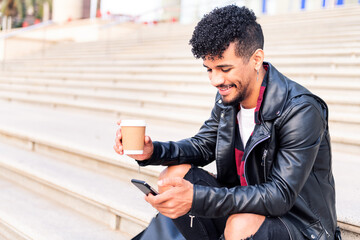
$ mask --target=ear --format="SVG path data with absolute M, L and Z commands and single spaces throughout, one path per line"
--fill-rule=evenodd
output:
M 261 49 L 257 49 L 253 55 L 254 67 L 256 71 L 259 71 L 263 63 L 264 59 L 264 51 Z

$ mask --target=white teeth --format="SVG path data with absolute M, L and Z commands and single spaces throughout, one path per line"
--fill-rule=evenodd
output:
M 227 85 L 219 89 L 222 91 L 225 91 L 231 88 L 233 86 L 229 85 Z

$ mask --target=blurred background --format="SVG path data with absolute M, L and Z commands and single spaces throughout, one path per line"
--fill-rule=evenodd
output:
M 123 19 L 138 21 L 162 21 L 175 20 L 184 23 L 190 23 L 199 19 L 207 12 L 216 7 L 220 7 L 230 4 L 244 5 L 252 9 L 258 15 L 264 14 L 269 15 L 326 8 L 332 8 L 335 6 L 339 6 L 356 3 L 359 0 L 259 0 L 257 1 L 241 0 L 139 0 L 129 1 L 123 0 L 0 0 L 2 25 L 2 30 L 14 28 L 24 27 L 46 21 L 51 19 L 55 22 L 59 22 L 90 18 L 100 18 Z
M 233 4 L 250 7 L 257 16 L 265 35 L 265 60 L 270 62 L 285 75 L 303 85 L 326 101 L 330 109 L 329 124 L 331 137 L 333 161 L 332 165 L 336 183 L 338 224 L 341 228 L 345 240 L 360 239 L 360 184 L 357 178 L 360 168 L 360 0 L 131 0 L 1 0 L 0 4 L 1 16 L 0 49 L 0 239 L 42 240 L 65 239 L 130 239 L 145 228 L 156 213 L 143 199 L 143 194 L 130 183 L 131 178 L 143 179 L 155 186 L 162 167 L 151 166 L 140 169 L 135 161 L 126 156 L 117 155 L 113 150 L 117 121 L 121 119 L 144 119 L 147 123 L 147 134 L 155 141 L 177 140 L 193 136 L 209 116 L 217 90 L 211 86 L 201 60 L 194 59 L 188 42 L 198 20 L 213 8 Z M 210 164 L 206 169 L 216 173 L 216 165 Z

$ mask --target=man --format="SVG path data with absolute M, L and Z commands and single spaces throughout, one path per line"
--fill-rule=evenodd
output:
M 149 136 L 145 137 L 144 154 L 130 156 L 139 161 L 139 166 L 154 165 L 170 166 L 162 172 L 158 185 L 161 194 L 156 196 L 148 195 L 145 199 L 162 214 L 173 219 L 174 223 L 187 239 L 282 239 L 335 239 L 336 221 L 334 182 L 331 167 L 330 139 L 328 129 L 328 112 L 326 103 L 303 87 L 287 78 L 279 72 L 269 63 L 264 62 L 264 40 L 262 30 L 253 12 L 244 7 L 231 6 L 216 9 L 203 17 L 196 27 L 190 42 L 194 56 L 203 59 L 203 64 L 208 72 L 211 84 L 218 89 L 214 107 L 209 118 L 194 137 L 176 142 L 152 142 Z M 206 165 L 215 160 L 217 165 L 217 178 L 198 167 Z M 123 154 L 121 142 L 121 131 L 118 130 L 114 148 L 119 154 Z

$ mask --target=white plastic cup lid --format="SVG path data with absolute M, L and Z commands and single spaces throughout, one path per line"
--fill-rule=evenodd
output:
M 146 126 L 146 124 L 145 120 L 121 120 L 121 122 L 120 126 Z

